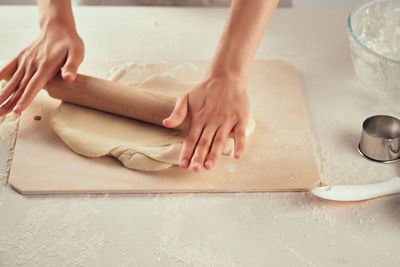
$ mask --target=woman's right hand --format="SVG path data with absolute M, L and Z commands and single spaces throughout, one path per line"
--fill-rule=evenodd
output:
M 23 50 L 10 62 L 0 70 L 0 80 L 7 79 L 8 83 L 2 91 L 0 95 L 0 116 L 4 115 L 12 111 L 20 113 L 30 104 L 36 95 L 54 75 L 61 70 L 62 77 L 68 81 L 73 81 L 76 76 L 78 68 L 84 57 L 84 44 L 74 28 L 69 27 L 58 21 L 54 21 L 45 25 L 42 29 L 40 36 L 31 44 Z

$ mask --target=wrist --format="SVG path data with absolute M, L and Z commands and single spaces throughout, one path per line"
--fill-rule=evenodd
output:
M 65 1 L 55 0 L 38 0 L 37 2 L 38 4 L 40 17 L 39 21 L 39 25 L 42 30 L 45 30 L 53 28 L 59 28 L 66 29 L 70 31 L 76 31 L 74 19 L 71 6 L 71 2 L 69 0 Z
M 236 50 L 230 49 L 217 51 L 206 73 L 212 76 L 219 76 L 226 77 L 232 79 L 247 81 L 249 76 L 251 64 L 251 60 L 243 56 L 239 53 L 235 53 Z
M 217 86 L 222 84 L 224 85 L 222 88 L 233 90 L 233 89 L 246 90 L 247 90 L 247 77 L 244 77 L 231 72 L 211 72 L 207 71 L 200 83 L 205 84 L 211 85 L 211 87 L 218 88 L 221 86 Z
M 248 78 L 249 74 L 249 70 L 248 69 L 243 67 L 244 66 L 236 66 L 232 64 L 229 64 L 229 62 L 223 62 L 223 64 L 218 64 L 212 63 L 206 72 L 205 77 L 205 79 L 210 79 L 210 78 L 214 79 L 216 78 L 230 80 L 235 81 L 241 83 L 247 83 Z
M 72 31 L 76 31 L 73 21 L 57 16 L 47 16 L 45 17 L 40 19 L 40 27 L 42 31 L 49 30 L 56 28 L 60 29 L 61 27 L 63 30 Z

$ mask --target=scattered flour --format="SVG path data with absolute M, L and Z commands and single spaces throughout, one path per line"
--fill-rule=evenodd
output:
M 19 119 L 19 115 L 15 113 L 10 113 L 4 116 L 0 116 L 0 142 L 5 142 L 14 137 L 16 133 L 17 127 L 18 129 Z
M 60 266 L 60 262 L 64 266 L 83 266 L 91 259 L 95 259 L 99 250 L 105 242 L 103 233 L 96 231 L 93 227 L 93 222 L 87 220 L 88 216 L 97 212 L 93 207 L 93 203 L 97 199 L 90 197 L 77 197 L 73 199 L 63 198 L 50 197 L 43 199 L 30 199 L 34 202 L 38 202 L 36 206 L 27 212 L 25 217 L 21 221 L 17 223 L 19 231 L 6 234 L 0 235 L 0 257 L 2 266 Z
M 13 155 L 14 141 L 15 141 L 16 133 L 19 123 L 19 115 L 12 113 L 4 116 L 0 116 L 0 209 L 3 203 L 4 193 L 8 181 L 9 169 L 10 169 Z M 3 79 L 0 83 L 0 92 L 2 91 L 6 83 Z
M 205 240 L 201 237 L 196 237 L 189 241 L 183 241 L 184 236 L 183 232 L 184 224 L 188 219 L 183 216 L 184 212 L 190 209 L 194 201 L 198 199 L 194 194 L 187 194 L 183 196 L 179 195 L 158 195 L 152 199 L 153 204 L 153 208 L 158 215 L 163 219 L 162 227 L 160 233 L 158 234 L 159 238 L 156 242 L 155 251 L 154 264 L 159 264 L 171 266 L 237 266 L 237 264 L 231 257 L 228 249 L 224 248 L 220 241 L 221 236 L 217 234 L 211 239 Z M 218 249 L 215 249 L 216 242 L 218 245 Z
M 280 247 L 286 251 L 287 251 L 289 255 L 293 257 L 297 260 L 304 264 L 306 266 L 311 267 L 316 266 L 313 262 L 313 261 L 305 257 L 298 251 L 293 247 L 289 245 L 289 244 L 285 239 L 283 235 L 279 235 L 275 233 L 270 233 L 266 235 L 266 239 L 267 239 L 274 242 Z
M 0 116 L 0 143 L 3 143 L 7 141 L 14 136 L 15 136 L 16 130 L 18 126 L 19 120 L 19 115 L 15 113 L 10 113 L 4 116 Z M 4 80 L 0 81 L 0 93 L 5 88 L 6 82 L 7 81 Z
M 362 247 L 362 253 L 368 253 L 397 262 L 400 258 L 394 251 L 400 251 L 400 236 L 397 230 L 399 221 L 399 198 L 393 197 L 360 203 L 348 204 L 338 204 L 314 198 L 308 193 L 200 194 L 185 194 L 129 196 L 54 196 L 22 197 L 0 183 L 0 266 L 81 266 L 101 264 L 103 259 L 111 255 L 114 266 L 131 266 L 143 264 L 139 257 L 146 257 L 147 265 L 162 266 L 255 266 L 242 260 L 252 258 L 239 253 L 253 253 L 255 260 L 264 257 L 278 263 L 286 258 L 296 262 L 296 266 L 328 266 L 332 263 L 316 253 L 314 244 L 321 246 L 333 245 L 330 250 L 346 254 L 340 258 L 352 259 L 363 255 L 354 254 L 357 246 Z M 364 182 L 376 176 L 375 165 L 357 170 L 357 161 L 353 162 L 355 178 L 346 177 L 349 165 L 335 153 L 335 147 L 326 144 L 317 149 L 325 183 Z M 137 75 L 145 75 L 145 66 L 129 64 L 123 68 L 137 68 Z M 127 77 L 123 70 L 113 78 L 119 80 Z M 8 150 L 13 145 L 12 135 L 5 141 Z M 302 143 L 300 138 L 283 140 L 289 143 Z M 4 118 L 5 124 L 11 125 L 12 118 Z M 8 202 L 2 204 L 1 199 L 6 193 Z M 3 130 L 6 135 L 14 130 Z M 344 242 L 350 249 L 343 249 Z M 274 258 L 278 254 L 284 258 Z M 175 68 L 175 72 L 184 71 Z M 232 166 L 225 166 L 233 171 Z M 396 224 L 386 228 L 390 223 Z

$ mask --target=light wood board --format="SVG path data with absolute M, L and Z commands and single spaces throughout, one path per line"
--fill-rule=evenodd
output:
M 197 173 L 173 167 L 159 172 L 143 172 L 127 169 L 117 160 L 109 157 L 95 158 L 87 158 L 76 154 L 65 145 L 49 127 L 49 120 L 52 110 L 59 104 L 59 100 L 51 99 L 44 90 L 40 93 L 26 111 L 22 114 L 9 181 L 12 188 L 23 194 L 105 193 L 159 193 L 182 192 L 251 192 L 274 191 L 308 191 L 320 183 L 319 171 L 315 160 L 310 129 L 303 103 L 298 74 L 295 68 L 285 62 L 277 61 L 255 61 L 249 83 L 252 112 L 256 121 L 256 130 L 248 139 L 246 152 L 240 161 L 223 155 L 214 170 Z M 33 118 L 38 115 L 42 117 L 39 122 Z

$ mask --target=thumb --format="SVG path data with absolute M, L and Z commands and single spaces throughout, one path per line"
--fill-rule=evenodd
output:
M 187 108 L 188 102 L 187 104 L 188 99 L 188 95 L 186 93 L 184 96 L 178 97 L 174 108 L 172 112 L 169 117 L 163 120 L 163 125 L 168 128 L 174 128 L 178 126 L 185 120 L 187 114 L 188 106 Z
M 77 50 L 69 50 L 66 62 L 62 68 L 61 71 L 62 76 L 64 80 L 69 81 L 71 82 L 75 80 L 76 76 L 79 66 L 83 60 L 83 51 Z

